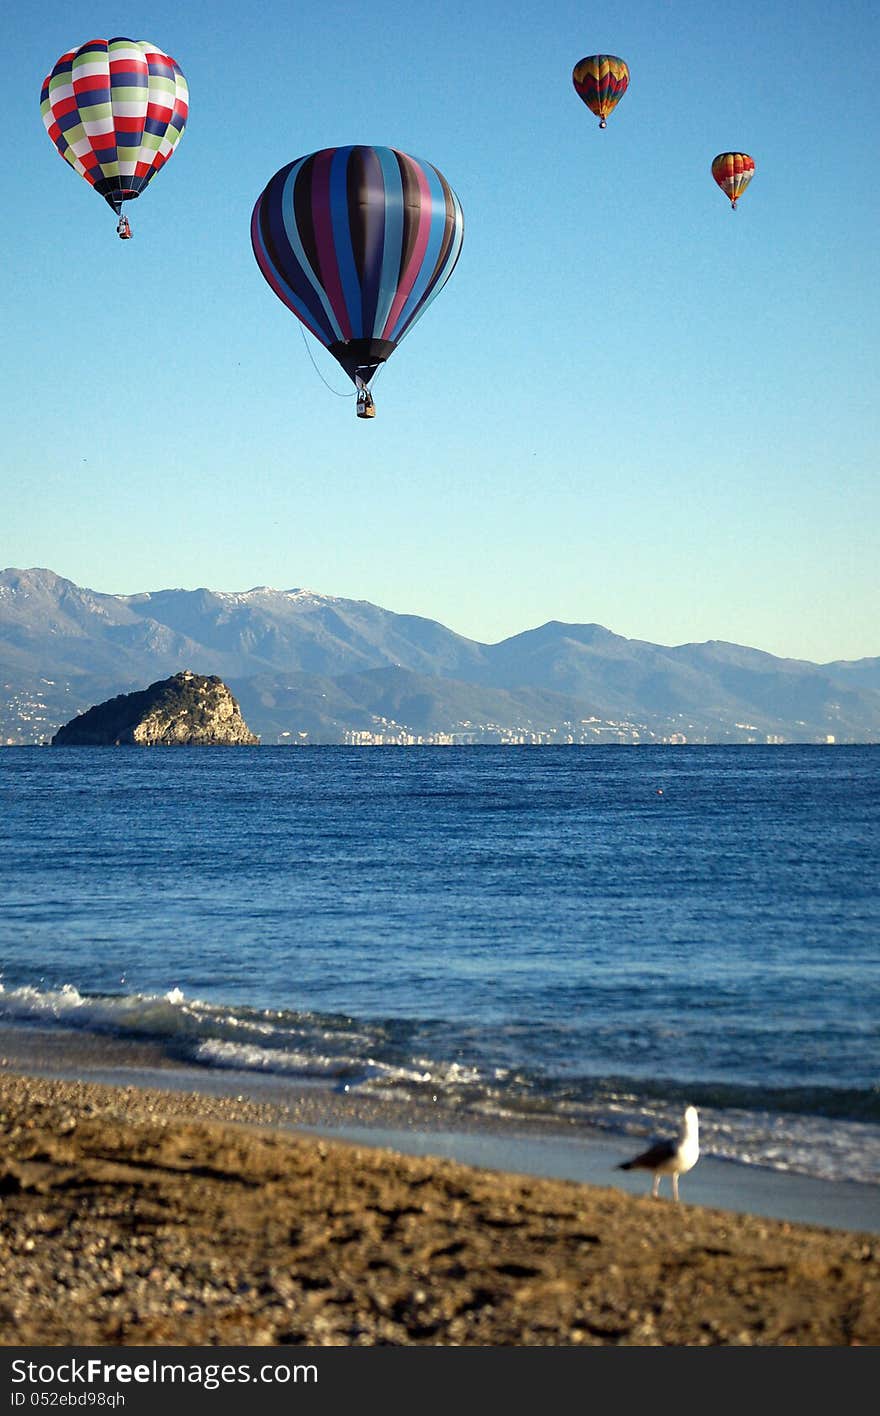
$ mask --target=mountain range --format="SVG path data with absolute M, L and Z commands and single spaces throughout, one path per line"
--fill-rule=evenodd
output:
M 263 586 L 241 593 L 171 590 L 115 595 L 91 591 L 45 569 L 0 571 L 0 744 L 48 741 L 59 726 L 94 704 L 185 669 L 222 678 L 238 699 L 245 719 L 265 744 L 411 740 L 508 741 L 868 742 L 880 740 L 880 658 L 815 664 L 720 641 L 667 647 L 619 636 L 596 624 L 547 623 L 491 645 L 470 640 L 429 619 L 301 589 L 278 591 Z

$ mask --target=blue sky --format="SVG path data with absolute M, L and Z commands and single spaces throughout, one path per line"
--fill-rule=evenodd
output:
M 6 298 L 0 565 L 43 565 L 95 589 L 306 587 L 438 619 L 462 634 L 491 642 L 552 619 L 601 623 L 619 634 L 668 644 L 720 638 L 817 661 L 879 654 L 878 481 L 877 105 L 878 29 L 874 3 L 773 0 L 524 4 L 511 0 L 235 5 L 228 1 L 44 4 L 3 11 L 3 256 Z M 366 424 L 316 376 L 297 323 L 264 282 L 249 247 L 250 210 L 270 175 L 297 155 L 347 141 L 392 145 L 435 163 L 460 195 L 466 222 L 463 255 L 450 281 L 374 383 L 378 417 Z M 39 118 L 40 83 L 61 53 L 89 37 L 149 38 L 177 58 L 191 86 L 190 122 L 175 155 L 130 212 L 135 240 L 118 242 L 110 209 L 56 154 Z M 619 53 L 631 65 L 631 86 L 603 133 L 573 91 L 570 69 L 589 52 Z M 710 159 L 726 148 L 752 153 L 757 174 L 734 214 L 709 175 Z M 335 391 L 351 389 L 338 367 L 309 336 L 316 364 Z

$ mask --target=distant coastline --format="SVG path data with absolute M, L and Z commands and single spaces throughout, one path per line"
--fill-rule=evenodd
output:
M 625 638 L 597 624 L 552 621 L 491 645 L 468 640 L 435 621 L 300 589 L 277 591 L 262 587 L 244 593 L 169 590 L 122 596 L 96 593 L 45 569 L 0 571 L 0 745 L 38 744 L 86 709 L 183 670 L 221 678 L 236 698 L 247 723 L 264 745 L 502 745 L 796 743 L 842 744 L 880 742 L 880 657 L 815 665 L 720 641 L 669 647 Z
M 337 742 L 320 742 L 298 741 L 265 743 L 260 740 L 242 745 L 251 748 L 287 749 L 414 748 L 462 748 L 489 749 L 501 747 L 534 749 L 541 748 L 607 749 L 623 747 L 650 749 L 676 747 L 682 750 L 761 748 L 860 748 L 880 746 L 880 739 L 864 742 L 775 742 L 771 744 L 754 740 L 725 742 L 703 741 L 672 743 L 667 740 L 612 738 L 592 741 L 560 742 L 554 738 L 527 739 L 522 735 L 466 741 L 451 740 L 451 735 L 439 734 L 434 736 L 420 736 L 408 735 L 397 738 L 372 737 L 367 739 L 362 736 Z M 0 742 L 0 749 L 27 749 L 52 747 L 52 738 L 31 742 Z M 151 743 L 142 745 L 157 749 L 173 747 L 175 751 L 186 745 Z M 87 749 L 95 744 L 78 744 L 79 749 Z

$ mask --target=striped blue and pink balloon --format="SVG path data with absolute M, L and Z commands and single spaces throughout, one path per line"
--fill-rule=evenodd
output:
M 463 240 L 463 213 L 457 196 L 436 167 L 393 148 L 356 145 L 325 149 L 296 159 L 274 174 L 255 204 L 251 226 L 252 245 L 260 270 L 278 297 L 335 358 L 356 385 L 365 387 L 446 283 L 456 266 Z

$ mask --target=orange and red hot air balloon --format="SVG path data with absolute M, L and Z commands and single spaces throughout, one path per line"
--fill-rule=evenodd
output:
M 603 129 L 607 126 L 606 120 L 627 89 L 630 75 L 626 62 L 616 56 L 599 54 L 583 58 L 575 65 L 572 76 L 575 89 L 581 99 L 600 120 L 599 125 Z
M 752 157 L 747 154 L 739 152 L 725 152 L 716 156 L 711 165 L 712 176 L 723 192 L 729 197 L 732 209 L 736 209 L 737 201 L 750 182 L 755 170 L 755 163 Z

